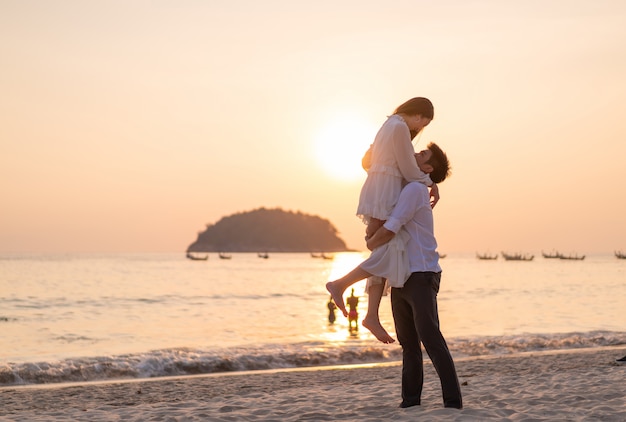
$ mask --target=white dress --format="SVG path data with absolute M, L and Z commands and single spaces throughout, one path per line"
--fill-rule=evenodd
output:
M 373 250 L 369 257 L 359 265 L 361 268 L 374 276 L 367 279 L 366 292 L 373 284 L 381 284 L 384 277 L 387 281 L 387 287 L 402 287 L 410 275 L 409 258 L 405 247 L 410 239 L 409 233 L 402 227 L 398 232 L 389 242 Z
M 428 186 L 432 185 L 430 177 L 419 169 L 414 157 L 415 152 L 411 140 L 410 132 L 408 126 L 402 117 L 398 115 L 391 115 L 382 126 L 364 160 L 364 165 L 368 170 L 368 176 L 362 188 L 357 209 L 357 214 L 367 225 L 372 217 L 381 220 L 387 220 L 393 209 L 399 197 L 404 181 L 418 181 Z M 409 265 L 405 247 L 408 240 L 408 233 L 401 230 L 391 241 L 374 250 L 368 259 L 361 264 L 361 268 L 373 275 L 367 279 L 366 292 L 372 284 L 382 284 L 385 277 L 388 281 L 388 286 L 401 287 L 409 276 Z
M 418 167 L 414 157 L 415 152 L 411 140 L 409 129 L 403 118 L 398 115 L 391 115 L 379 130 L 371 147 L 371 155 L 367 178 L 362 188 L 357 209 L 357 214 L 367 224 L 371 218 L 386 220 L 390 214 L 398 199 L 404 179 L 409 182 L 416 181 L 424 183 L 428 186 L 432 185 L 432 182 L 427 174 L 423 173 Z

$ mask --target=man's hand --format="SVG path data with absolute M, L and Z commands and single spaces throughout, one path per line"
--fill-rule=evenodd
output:
M 440 198 L 439 191 L 438 187 L 436 183 L 433 183 L 430 189 L 430 200 L 431 208 L 434 208 Z
M 382 226 L 375 233 L 375 234 L 368 239 L 366 244 L 369 250 L 372 251 L 378 247 L 383 245 L 391 240 L 395 235 L 395 233 L 389 230 Z

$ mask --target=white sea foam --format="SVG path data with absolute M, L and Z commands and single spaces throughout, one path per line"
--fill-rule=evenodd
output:
M 396 345 L 331 346 L 318 342 L 300 344 L 274 345 L 216 350 L 204 350 L 184 348 L 158 350 L 137 354 L 66 359 L 55 362 L 8 363 L 0 366 L 0 386 L 129 379 L 271 369 L 388 362 L 401 360 L 401 348 Z M 586 333 L 543 334 L 516 336 L 452 338 L 447 341 L 454 357 L 503 355 L 525 352 L 605 347 L 626 345 L 626 332 L 595 331 Z

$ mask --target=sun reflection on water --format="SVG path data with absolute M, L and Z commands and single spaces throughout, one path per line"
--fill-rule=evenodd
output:
M 335 280 L 342 277 L 359 265 L 366 257 L 368 253 L 358 254 L 349 252 L 347 253 L 338 253 L 334 255 L 328 278 L 329 281 Z M 350 295 L 351 288 L 354 288 L 355 295 L 360 297 L 365 294 L 365 281 L 361 281 L 356 283 L 346 290 L 344 296 Z
M 354 284 L 344 292 L 344 299 L 351 295 L 354 288 L 354 295 L 359 298 L 357 310 L 358 312 L 357 331 L 350 332 L 348 319 L 343 316 L 337 309 L 336 314 L 336 321 L 332 324 L 329 323 L 326 331 L 323 336 L 324 340 L 331 344 L 340 345 L 348 341 L 352 342 L 356 340 L 370 340 L 374 337 L 360 324 L 365 315 L 368 303 L 368 297 L 365 291 L 366 282 L 363 280 Z M 351 253 L 336 253 L 333 259 L 328 272 L 328 281 L 332 281 L 342 277 L 359 265 L 367 256 L 368 252 L 358 253 L 349 252 Z

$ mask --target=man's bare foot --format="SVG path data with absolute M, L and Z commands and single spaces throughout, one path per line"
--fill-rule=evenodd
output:
M 330 294 L 337 307 L 343 313 L 344 317 L 348 317 L 348 313 L 345 307 L 345 304 L 343 298 L 343 294 L 344 290 L 340 290 L 335 286 L 333 282 L 329 282 L 325 285 L 327 290 Z
M 362 322 L 362 325 L 366 328 L 380 341 L 387 344 L 395 342 L 395 341 L 386 331 L 381 325 L 379 320 L 377 319 L 366 316 Z

